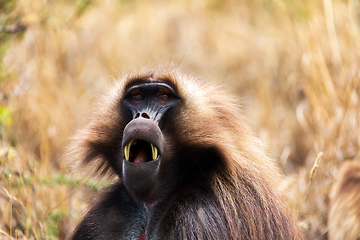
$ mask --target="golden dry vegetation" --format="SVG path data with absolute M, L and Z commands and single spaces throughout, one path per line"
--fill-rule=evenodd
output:
M 75 129 L 84 125 L 108 83 L 118 76 L 145 66 L 155 66 L 172 62 L 183 66 L 195 74 L 220 84 L 238 98 L 250 123 L 262 139 L 266 142 L 286 174 L 283 189 L 309 239 L 327 239 L 327 216 L 330 190 L 339 165 L 346 160 L 360 161 L 360 9 L 358 0 L 304 0 L 300 1 L 284 0 L 175 0 L 171 1 L 85 0 L 13 0 L 0 2 L 0 136 L 0 239 L 64 239 L 83 215 L 97 190 L 108 183 L 104 181 L 92 181 L 71 173 L 66 165 L 67 157 L 63 155 Z

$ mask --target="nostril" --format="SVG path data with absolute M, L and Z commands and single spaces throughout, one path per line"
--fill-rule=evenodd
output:
M 139 117 L 140 115 L 140 113 L 138 112 L 135 117 L 135 119 Z
M 150 119 L 150 118 L 146 113 L 142 113 L 141 115 L 143 118 Z

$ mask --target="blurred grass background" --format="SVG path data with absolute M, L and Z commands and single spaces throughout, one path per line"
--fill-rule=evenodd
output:
M 143 66 L 163 64 L 172 61 L 180 64 L 201 77 L 216 81 L 238 97 L 249 120 L 260 137 L 267 143 L 286 174 L 283 189 L 309 239 L 327 239 L 326 221 L 331 185 L 341 163 L 347 160 L 360 161 L 360 80 L 360 15 L 359 0 L 304 0 L 300 1 L 286 0 L 174 0 L 170 1 L 122 0 L 0 0 L 0 239 L 64 239 L 85 212 L 94 195 L 107 182 L 86 180 L 71 174 L 66 167 L 66 158 L 62 156 L 75 129 L 84 125 L 108 83 L 118 76 Z M 314 163 L 318 169 L 314 175 Z

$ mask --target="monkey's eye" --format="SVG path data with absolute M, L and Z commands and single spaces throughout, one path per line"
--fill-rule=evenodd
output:
M 132 101 L 135 103 L 137 103 L 143 99 L 143 96 L 140 94 L 136 94 L 132 96 Z
M 169 96 L 166 94 L 160 94 L 158 97 L 159 101 L 162 103 L 164 103 L 168 101 L 169 100 Z

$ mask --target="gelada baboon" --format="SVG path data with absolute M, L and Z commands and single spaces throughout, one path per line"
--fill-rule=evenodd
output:
M 360 239 L 360 164 L 358 163 L 349 161 L 344 163 L 339 172 L 336 178 L 331 194 L 330 209 L 328 219 L 328 234 L 329 240 L 356 240 Z
M 168 67 L 156 70 L 146 70 L 125 78 L 118 82 L 92 120 L 76 137 L 73 148 L 76 152 L 76 158 L 86 164 L 95 163 L 94 171 L 103 175 L 110 171 L 118 176 L 119 180 L 104 193 L 89 211 L 73 233 L 72 239 L 274 239 L 301 239 L 301 235 L 290 211 L 276 190 L 279 179 L 279 171 L 272 160 L 265 155 L 259 142 L 244 120 L 233 100 L 219 88 L 203 83 L 184 73 L 176 67 Z

